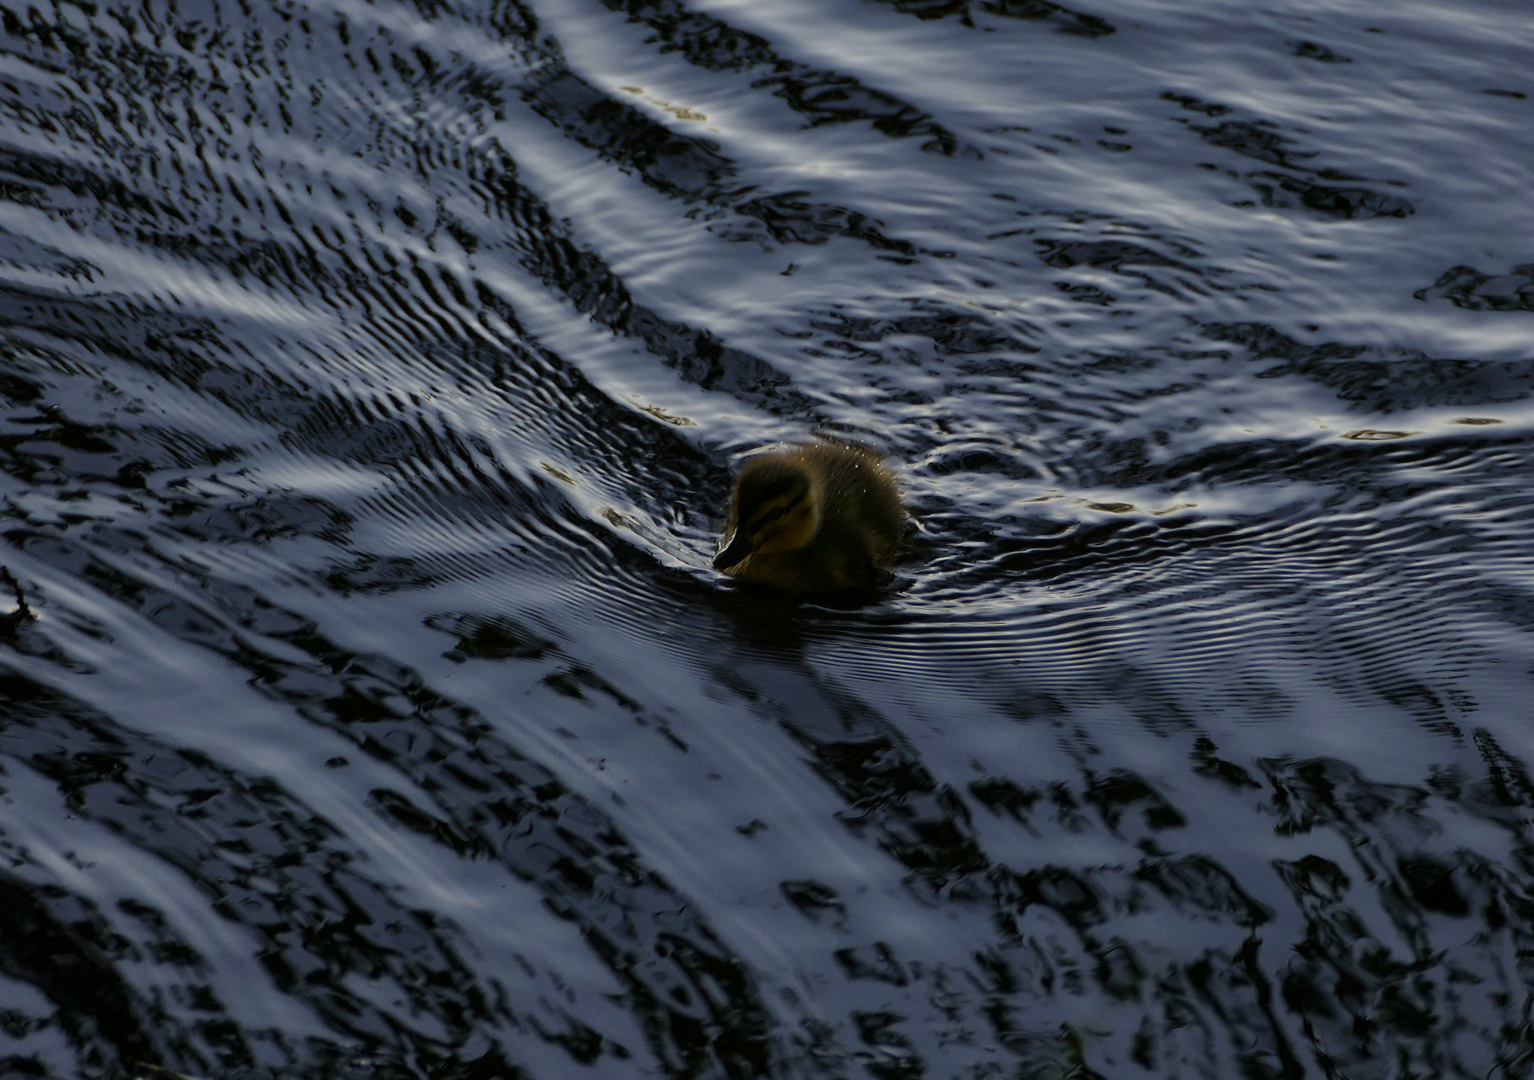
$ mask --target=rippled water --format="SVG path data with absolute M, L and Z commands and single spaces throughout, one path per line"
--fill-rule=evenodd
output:
M 1534 23 L 1519 2 L 1210 4 L 1149 0 L 1076 8 L 1039 0 L 268 2 L 1 3 L 0 114 L 0 1076 L 395 1077 L 1514 1077 L 1534 1073 L 1534 569 L 1529 556 L 1534 415 Z M 871 603 L 791 603 L 735 586 L 708 568 L 734 465 L 753 448 L 823 430 L 888 450 L 918 523 L 895 583 Z

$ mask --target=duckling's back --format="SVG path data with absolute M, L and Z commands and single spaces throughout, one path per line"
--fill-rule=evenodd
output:
M 781 568 L 800 579 L 796 582 L 778 582 L 785 587 L 808 591 L 871 587 L 879 582 L 883 569 L 896 560 L 907 522 L 897 484 L 872 451 L 852 443 L 816 441 L 797 448 L 797 452 L 821 482 L 822 522 L 816 537 Z

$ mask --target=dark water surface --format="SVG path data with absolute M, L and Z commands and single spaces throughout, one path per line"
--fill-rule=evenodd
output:
M 319 1077 L 612 1078 L 1514 1077 L 1534 1075 L 1534 460 L 1534 24 L 1526 0 L 1393 3 L 1126 1 L 1074 8 L 1039 0 L 463 0 L 87 0 L 0 4 L 0 1077 Z M 893 587 L 868 604 L 788 604 L 735 588 L 708 568 L 732 469 L 753 448 L 824 429 L 888 449 L 920 523 Z

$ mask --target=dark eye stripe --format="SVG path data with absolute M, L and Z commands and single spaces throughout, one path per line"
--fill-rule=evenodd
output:
M 789 512 L 802 504 L 805 497 L 801 494 L 790 502 L 782 506 L 776 507 L 760 515 L 754 519 L 754 528 L 759 529 L 778 520 Z

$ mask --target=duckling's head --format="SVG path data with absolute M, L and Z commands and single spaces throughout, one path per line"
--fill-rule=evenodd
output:
M 712 562 L 716 569 L 728 571 L 749 556 L 782 554 L 800 549 L 812 540 L 820 529 L 822 509 L 822 488 L 819 480 L 803 460 L 790 455 L 770 455 L 749 460 L 737 478 L 730 513 L 730 541 Z

